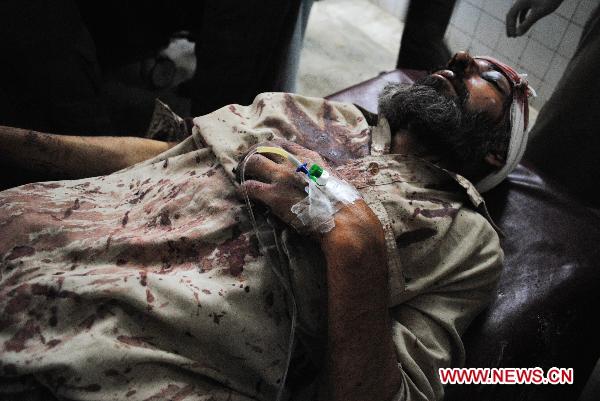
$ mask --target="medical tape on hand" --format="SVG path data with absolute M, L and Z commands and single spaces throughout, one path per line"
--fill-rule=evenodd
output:
M 346 205 L 351 204 L 361 197 L 357 190 L 350 184 L 335 177 L 329 176 L 325 185 L 319 185 L 312 180 L 307 179 L 308 185 L 306 189 L 308 196 L 291 207 L 291 211 L 296 215 L 302 226 L 295 228 L 312 232 L 325 233 L 331 231 L 335 226 L 334 216 L 340 209 Z

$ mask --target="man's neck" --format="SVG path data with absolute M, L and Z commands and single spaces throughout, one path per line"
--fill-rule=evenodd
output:
M 420 157 L 427 157 L 431 155 L 425 147 L 420 143 L 416 139 L 408 130 L 404 129 L 400 129 L 392 135 L 390 151 L 394 154 L 407 154 L 414 155 Z
M 451 165 L 437 154 L 433 153 L 419 141 L 406 129 L 400 129 L 392 135 L 390 150 L 390 153 L 397 154 L 412 155 L 428 161 L 437 165 L 443 168 L 452 169 Z

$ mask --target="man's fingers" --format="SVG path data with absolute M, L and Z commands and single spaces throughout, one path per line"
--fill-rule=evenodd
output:
M 247 193 L 249 199 L 261 203 L 269 208 L 277 216 L 286 223 L 291 224 L 294 218 L 294 214 L 291 211 L 292 206 L 302 200 L 306 195 L 295 189 L 287 187 L 282 188 L 276 184 L 269 184 L 254 180 L 249 180 L 240 185 L 237 190 L 238 196 L 244 200 Z
M 305 178 L 299 173 L 295 172 L 295 168 L 291 163 L 287 162 L 280 164 L 268 158 L 261 154 L 254 154 L 246 160 L 244 172 L 245 179 L 261 181 L 267 183 L 276 183 L 289 186 L 291 191 L 292 187 L 302 191 L 306 186 Z
M 275 142 L 285 150 L 297 156 L 306 158 L 312 156 L 313 152 L 296 143 L 290 141 L 284 140 L 278 140 Z
M 299 160 L 303 162 L 316 163 L 327 169 L 328 165 L 322 157 L 317 153 L 293 142 L 287 141 L 283 141 L 277 144 L 282 147 L 282 148 L 296 156 Z
M 281 165 L 260 154 L 254 154 L 246 160 L 244 173 L 246 177 L 250 177 L 256 179 L 266 182 L 271 182 L 279 175 L 283 172 L 284 167 Z
M 273 187 L 274 185 L 254 180 L 249 180 L 242 183 L 237 189 L 238 195 L 244 198 L 246 194 L 252 200 L 259 201 L 264 204 L 269 205 L 272 197 Z
M 284 157 L 278 154 L 270 153 L 261 153 L 261 155 L 278 164 L 284 164 L 288 163 L 287 158 Z

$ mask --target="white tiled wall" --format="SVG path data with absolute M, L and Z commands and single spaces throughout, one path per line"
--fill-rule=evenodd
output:
M 472 53 L 491 55 L 516 67 L 520 72 L 527 73 L 529 82 L 538 91 L 538 96 L 532 103 L 537 108 L 541 107 L 552 93 L 575 50 L 586 21 L 600 0 L 565 0 L 555 12 L 538 21 L 525 36 L 517 38 L 507 38 L 505 31 L 505 19 L 507 13 L 513 4 L 513 0 L 458 0 L 451 22 L 446 34 L 446 39 L 451 49 L 455 51 L 467 49 Z M 402 19 L 409 0 L 369 0 Z
M 538 109 L 549 97 L 557 84 L 577 46 L 584 25 L 595 6 L 599 4 L 600 0 L 564 0 L 558 10 L 538 21 L 525 36 L 517 38 L 507 38 L 505 31 L 505 20 L 507 12 L 513 4 L 513 0 L 459 0 L 445 38 L 453 51 L 466 49 L 475 54 L 486 53 L 516 66 L 519 72 L 527 73 L 529 82 L 538 91 L 538 97 L 532 102 Z

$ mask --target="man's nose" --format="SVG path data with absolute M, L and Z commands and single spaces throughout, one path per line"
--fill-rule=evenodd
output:
M 477 68 L 477 65 L 474 59 L 470 56 L 468 52 L 460 51 L 455 54 L 447 65 L 453 71 L 461 75 L 466 76 L 476 72 Z

